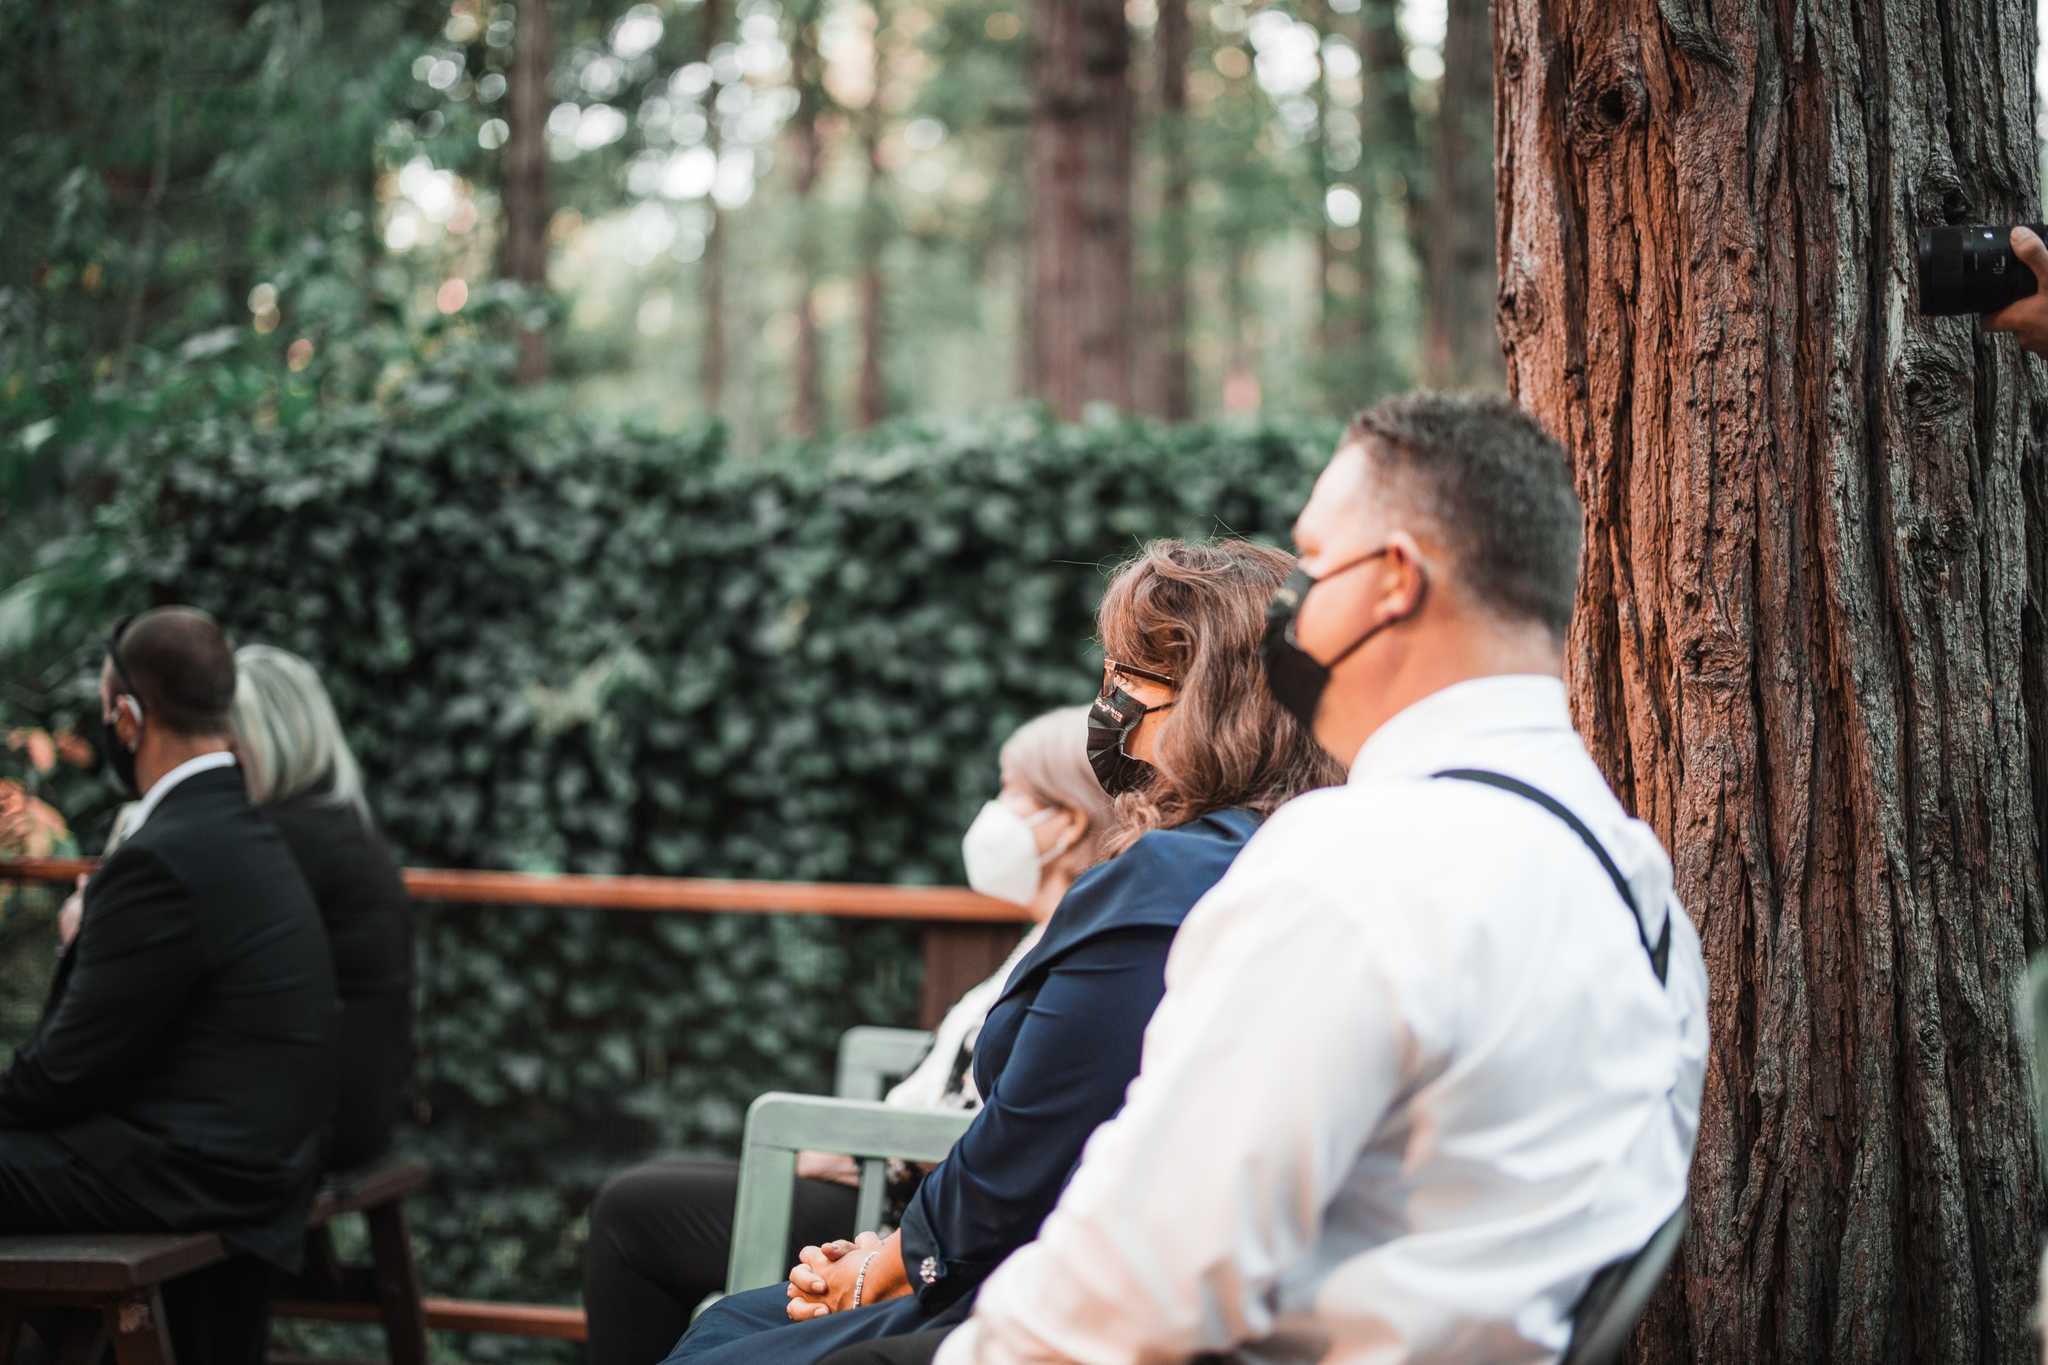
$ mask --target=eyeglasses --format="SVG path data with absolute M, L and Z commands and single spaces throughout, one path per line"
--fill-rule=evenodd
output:
M 1104 688 L 1105 694 L 1113 680 L 1119 675 L 1129 676 L 1169 687 L 1177 687 L 1177 680 L 1169 675 L 1106 657 L 1104 663 Z

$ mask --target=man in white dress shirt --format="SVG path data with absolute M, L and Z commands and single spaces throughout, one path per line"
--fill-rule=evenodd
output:
M 1681 1204 L 1696 1135 L 1705 1055 L 1705 974 L 1697 934 L 1673 895 L 1671 865 L 1651 831 L 1624 811 L 1572 728 L 1560 673 L 1577 574 L 1582 519 L 1563 450 L 1506 400 L 1421 395 L 1381 404 L 1351 426 L 1295 527 L 1301 570 L 1276 600 L 1266 657 L 1275 691 L 1351 769 L 1348 786 L 1306 795 L 1276 813 L 1180 929 L 1126 1108 L 1091 1138 L 1078 1171 L 1037 1241 L 1016 1253 L 981 1290 L 972 1318 L 938 1348 L 939 1365 L 1068 1360 L 1100 1365 L 1178 1360 L 1207 1351 L 1256 1362 L 1547 1361 L 1568 1347 L 1574 1306 L 1597 1270 L 1638 1250 Z

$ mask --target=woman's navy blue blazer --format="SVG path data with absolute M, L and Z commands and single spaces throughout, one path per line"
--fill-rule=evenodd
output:
M 915 1296 L 801 1323 L 788 1323 L 783 1284 L 727 1297 L 701 1317 L 670 1360 L 755 1362 L 761 1365 L 806 1365 L 845 1344 L 914 1331 L 978 1286 L 1011 1252 L 1034 1238 L 1071 1175 L 1090 1134 L 1119 1109 L 1139 1066 L 1143 1032 L 1164 991 L 1164 965 L 1174 935 L 1189 910 L 1222 876 L 1259 823 L 1253 813 L 1233 808 L 1143 836 L 1121 855 L 1084 873 L 1063 898 L 1036 948 L 1016 967 L 986 1019 L 974 1052 L 974 1073 L 984 1104 L 946 1160 L 929 1173 L 904 1214 L 900 1245 Z

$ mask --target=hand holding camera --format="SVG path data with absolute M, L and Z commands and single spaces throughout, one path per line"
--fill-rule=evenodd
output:
M 1984 314 L 1986 330 L 2012 332 L 2023 347 L 2048 356 L 2048 243 L 2043 240 L 2044 227 L 2021 224 L 2007 230 L 1981 224 L 1924 229 L 1918 237 L 1916 259 L 1921 312 L 1933 316 Z
M 2011 251 L 2032 274 L 2036 287 L 2034 291 L 1994 312 L 1984 320 L 1987 330 L 2012 332 L 2024 348 L 2048 356 L 2048 244 L 2030 227 L 2021 225 L 2011 229 L 2010 238 Z

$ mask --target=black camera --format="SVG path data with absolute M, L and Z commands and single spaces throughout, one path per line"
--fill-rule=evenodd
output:
M 1924 228 L 1918 236 L 1916 258 L 1920 312 L 1938 316 L 1991 313 L 2036 292 L 2035 273 L 2015 255 L 2010 244 L 2011 227 L 1986 225 L 1965 225 Z M 2034 232 L 2048 242 L 2048 226 L 2028 224 Z

